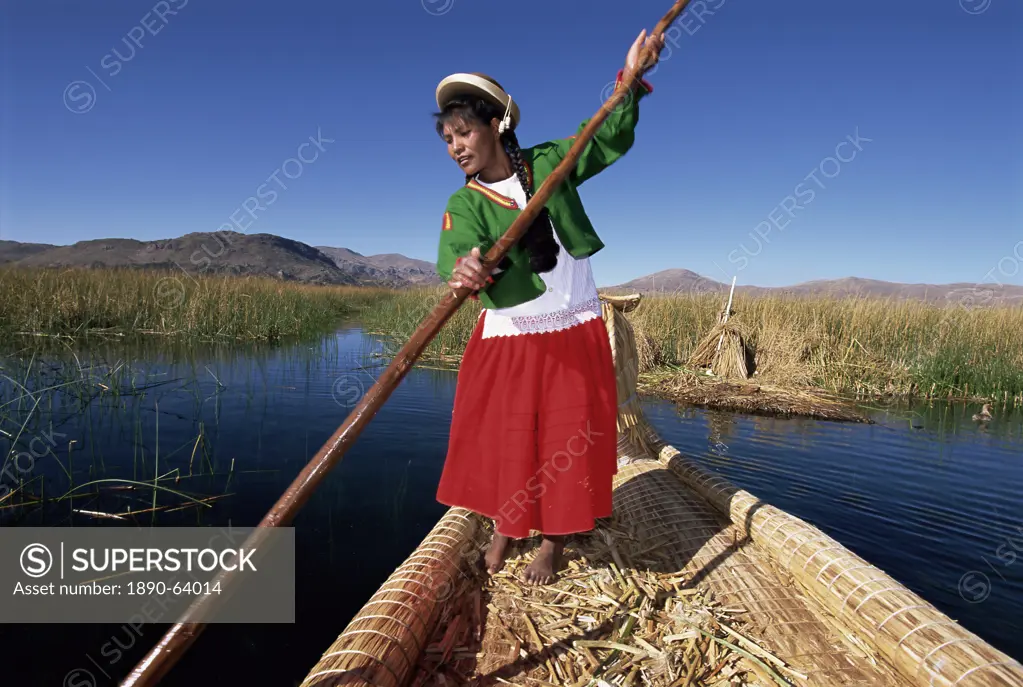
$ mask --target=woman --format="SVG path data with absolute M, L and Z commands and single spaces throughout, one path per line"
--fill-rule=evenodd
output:
M 593 530 L 596 519 L 611 516 L 612 479 L 617 469 L 617 397 L 612 355 L 588 258 L 603 247 L 582 206 L 576 187 L 623 156 L 632 147 L 640 100 L 653 89 L 645 80 L 610 114 L 529 229 L 488 277 L 484 279 L 480 259 L 506 231 L 535 191 L 569 151 L 575 135 L 522 150 L 514 132 L 519 120 L 519 108 L 497 82 L 482 74 L 455 74 L 442 81 L 437 88 L 437 133 L 446 141 L 449 153 L 465 174 L 466 184 L 450 197 L 443 217 L 437 270 L 452 288 L 471 286 L 484 308 L 468 342 L 458 376 L 448 451 L 437 495 L 439 503 L 468 509 L 495 520 L 495 533 L 485 558 L 489 573 L 501 570 L 510 538 L 527 538 L 533 530 L 544 534 L 540 550 L 524 573 L 527 584 L 550 583 L 560 566 L 565 535 Z M 634 71 L 642 45 L 652 45 L 655 59 L 663 45 L 663 35 L 647 38 L 644 29 L 628 51 L 626 66 Z

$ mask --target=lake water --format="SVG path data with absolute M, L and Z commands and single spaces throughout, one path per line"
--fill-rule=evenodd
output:
M 22 448 L 38 436 L 53 436 L 52 453 L 39 458 L 29 473 L 27 492 L 60 495 L 77 485 L 76 497 L 50 506 L 0 509 L 0 525 L 93 526 L 112 522 L 87 513 L 121 513 L 152 508 L 152 491 L 87 484 L 99 478 L 142 481 L 177 470 L 180 481 L 167 485 L 200 498 L 221 496 L 208 507 L 137 514 L 137 524 L 254 526 L 345 417 L 385 364 L 380 345 L 353 327 L 310 345 L 178 348 L 161 341 L 130 345 L 114 343 L 33 357 L 29 351 L 4 359 L 0 386 L 0 448 L 5 452 L 14 436 Z M 1023 612 L 1023 524 L 1023 416 L 999 416 L 985 428 L 969 420 L 976 408 L 940 404 L 871 411 L 875 425 L 840 424 L 800 419 L 777 419 L 686 409 L 650 399 L 644 405 L 649 421 L 667 442 L 769 502 L 811 522 L 1010 655 L 1023 658 L 1019 619 Z M 445 512 L 433 498 L 443 463 L 455 386 L 454 372 L 415 367 L 296 518 L 298 583 L 295 625 L 210 625 L 162 684 L 187 686 L 213 683 L 230 674 L 229 684 L 297 684 L 354 614 Z M 165 630 L 167 625 L 38 625 L 2 626 L 6 683 L 79 687 L 115 686 Z M 178 496 L 158 492 L 157 507 L 181 504 Z M 27 398 L 17 383 L 37 392 Z

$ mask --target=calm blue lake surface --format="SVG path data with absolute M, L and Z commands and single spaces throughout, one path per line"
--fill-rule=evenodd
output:
M 380 344 L 349 328 L 318 343 L 281 346 L 179 347 L 161 341 L 129 345 L 117 342 L 42 353 L 8 351 L 0 359 L 0 448 L 5 456 L 15 438 L 21 451 L 38 435 L 54 436 L 52 452 L 37 459 L 21 491 L 0 506 L 45 490 L 47 498 L 73 491 L 77 498 L 0 510 L 2 526 L 195 525 L 255 526 L 314 453 L 335 430 L 386 363 Z M 644 403 L 648 419 L 667 442 L 765 500 L 811 522 L 1010 655 L 1023 658 L 1023 641 L 1017 633 L 1023 606 L 1023 528 L 1023 416 L 999 414 L 989 426 L 979 429 L 969 418 L 978 408 L 942 404 L 871 411 L 876 425 L 842 424 L 800 419 L 777 419 L 680 408 L 660 400 Z M 433 498 L 445 452 L 456 378 L 454 372 L 416 368 L 410 373 L 296 519 L 298 582 L 295 625 L 210 625 L 164 682 L 169 685 L 232 684 L 297 684 L 339 632 L 445 511 Z M 168 617 L 135 630 L 119 625 L 7 625 L 0 628 L 6 655 L 19 657 L 4 669 L 11 684 L 62 685 L 73 670 L 77 687 L 116 685 L 176 618 Z M 152 508 L 152 491 L 121 483 L 87 484 L 93 479 L 152 480 L 156 472 L 181 478 L 169 486 L 199 498 L 220 497 L 206 507 L 167 511 L 183 501 L 172 494 L 157 493 L 158 510 L 127 521 L 98 520 L 96 513 L 122 513 Z

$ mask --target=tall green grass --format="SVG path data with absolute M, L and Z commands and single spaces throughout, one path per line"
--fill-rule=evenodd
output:
M 377 299 L 389 297 L 386 290 L 304 285 L 267 278 L 220 276 L 191 276 L 181 272 L 161 272 L 124 269 L 0 269 L 0 337 L 23 337 L 31 334 L 75 337 L 87 334 L 152 334 L 210 340 L 274 340 L 291 336 L 302 336 L 322 331 Z
M 757 354 L 758 376 L 765 381 L 811 385 L 838 393 L 901 394 L 1008 399 L 1023 396 L 1023 306 L 973 309 L 875 298 L 751 297 L 737 295 L 732 322 L 742 325 Z M 438 303 L 446 287 L 423 287 L 405 290 L 305 285 L 266 278 L 219 276 L 192 277 L 183 273 L 121 270 L 0 269 L 0 337 L 24 338 L 30 334 L 73 337 L 88 334 L 152 334 L 203 340 L 272 340 L 327 332 L 343 318 L 357 318 L 368 330 L 391 336 L 394 348 L 404 343 Z M 635 326 L 644 370 L 683 368 L 697 344 L 713 327 L 724 304 L 718 295 L 648 296 L 629 317 Z M 456 360 L 462 353 L 480 314 L 480 303 L 471 300 L 462 305 L 427 348 L 426 358 Z
M 370 332 L 380 334 L 391 338 L 391 347 L 396 349 L 405 343 L 439 303 L 447 291 L 446 287 L 417 287 L 399 291 L 392 291 L 387 298 L 381 298 L 360 311 L 359 319 Z M 463 352 L 482 310 L 479 302 L 469 299 L 451 317 L 427 347 L 424 357 L 436 361 L 457 359 Z
M 757 354 L 758 378 L 782 384 L 806 384 L 843 394 L 878 394 L 998 398 L 1023 398 L 1023 306 L 975 309 L 872 298 L 776 297 L 747 297 L 740 294 L 733 303 L 732 323 L 741 324 Z M 685 367 L 693 350 L 714 326 L 725 304 L 718 295 L 645 296 L 639 308 L 627 316 L 635 327 L 644 371 Z M 362 316 L 377 329 L 393 334 L 397 340 L 406 340 L 441 296 L 444 290 L 420 290 L 392 296 L 386 310 L 371 310 Z M 468 301 L 445 327 L 428 350 L 450 356 L 461 354 L 479 314 L 479 304 Z
M 940 306 L 919 301 L 871 298 L 777 297 L 738 297 L 733 304 L 733 322 L 743 325 L 757 354 L 763 372 L 781 380 L 794 378 L 839 393 L 897 394 L 916 393 L 937 396 L 981 396 L 1012 399 L 1023 392 L 1023 306 L 967 309 L 959 306 Z M 651 347 L 654 364 L 684 365 L 696 344 L 710 331 L 724 305 L 718 295 L 686 296 L 651 297 L 630 317 Z

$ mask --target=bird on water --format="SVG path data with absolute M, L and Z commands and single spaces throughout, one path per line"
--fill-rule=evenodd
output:
M 980 422 L 986 422 L 990 421 L 993 417 L 990 411 L 991 409 L 990 404 L 984 404 L 980 413 L 974 414 L 972 417 L 973 421 Z

